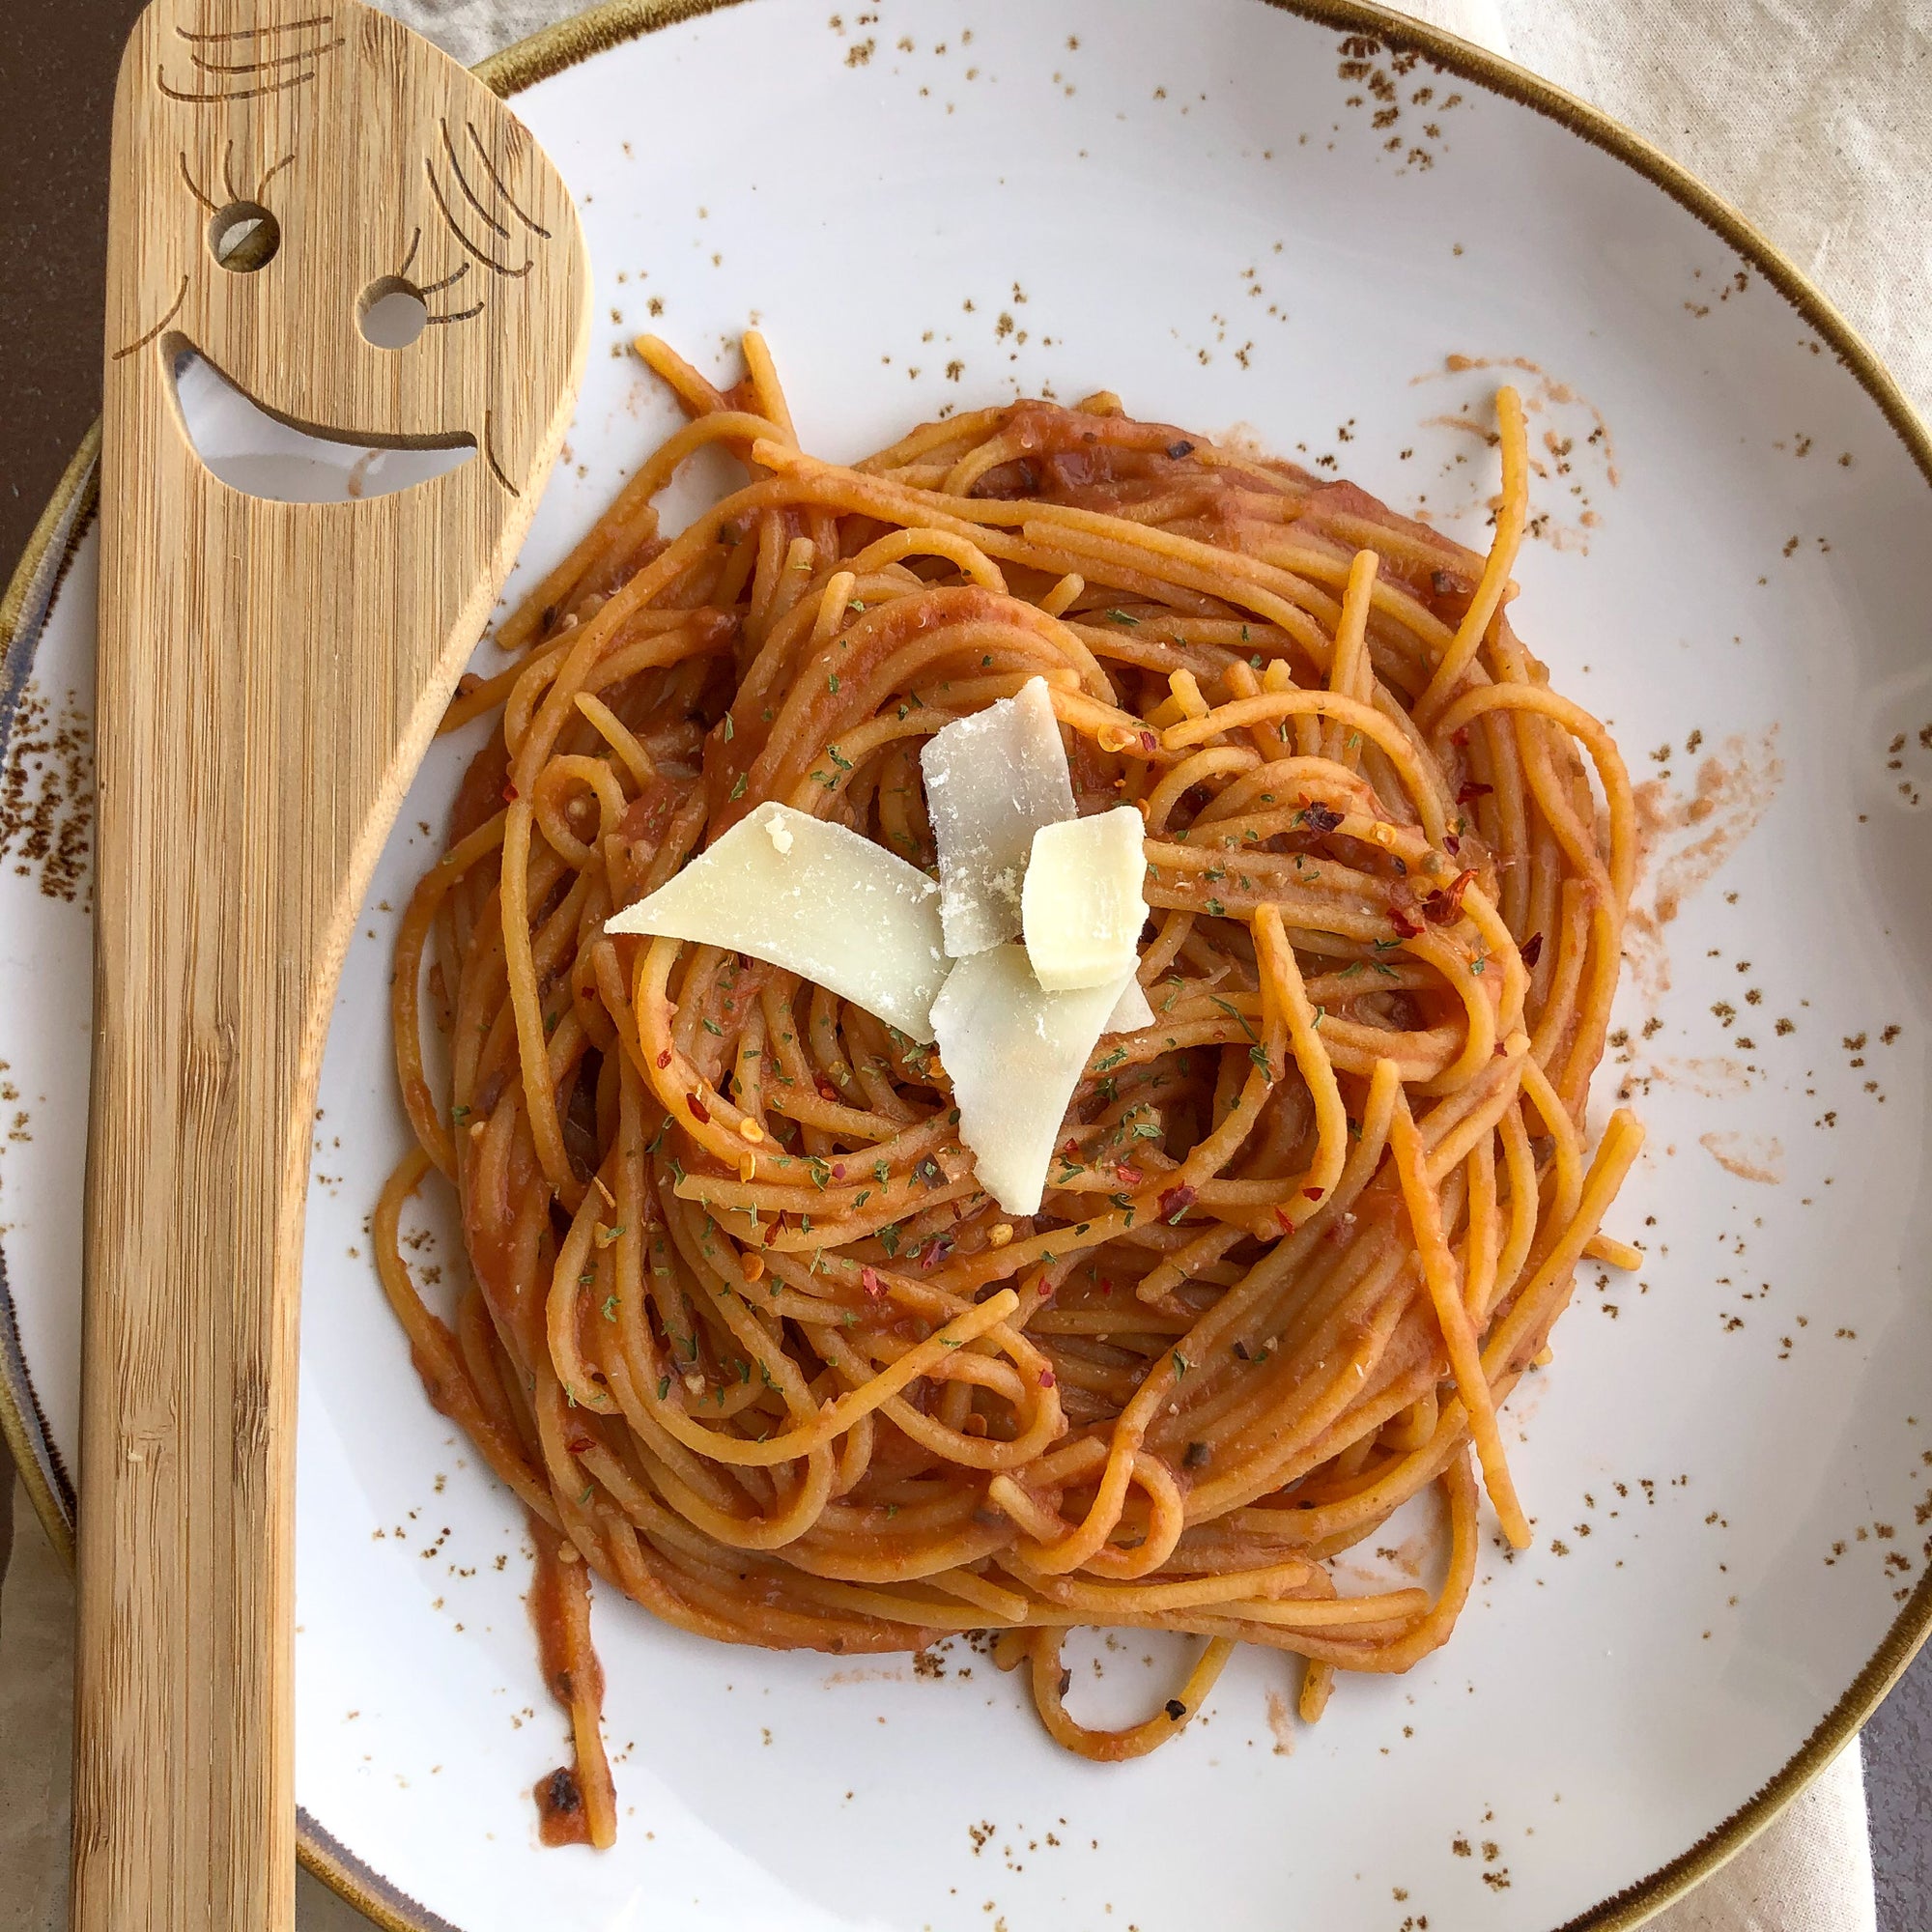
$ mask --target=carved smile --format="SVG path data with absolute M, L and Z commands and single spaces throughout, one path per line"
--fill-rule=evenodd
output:
M 255 497 L 291 502 L 325 502 L 373 498 L 416 487 L 452 471 L 477 454 L 476 439 L 466 432 L 453 432 L 427 446 L 331 426 L 297 425 L 265 410 L 191 345 L 184 343 L 170 360 L 171 376 L 183 421 L 201 463 L 226 486 Z

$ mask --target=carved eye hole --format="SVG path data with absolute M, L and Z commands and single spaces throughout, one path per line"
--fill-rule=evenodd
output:
M 273 258 L 279 248 L 280 231 L 275 215 L 256 201 L 238 200 L 217 211 L 210 219 L 207 236 L 209 248 L 217 264 L 231 272 L 245 273 L 256 271 Z
M 417 339 L 429 321 L 425 301 L 416 287 L 401 277 L 392 275 L 379 278 L 364 291 L 359 303 L 359 327 L 364 339 L 373 347 L 387 350 L 406 349 Z

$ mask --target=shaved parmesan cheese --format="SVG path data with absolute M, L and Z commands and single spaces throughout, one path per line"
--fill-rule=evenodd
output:
M 1143 847 L 1144 822 L 1135 807 L 1123 806 L 1098 815 L 1042 827 L 1035 835 L 1023 891 L 1023 924 L 1026 948 L 1039 984 L 1050 991 L 1067 991 L 1116 983 L 1136 965 L 1139 935 L 1147 918 Z
M 921 756 L 927 810 L 937 844 L 946 952 L 955 957 L 970 956 L 1018 936 L 1022 928 L 1022 884 L 1036 833 L 1040 827 L 1074 818 L 1076 810 L 1065 755 L 1045 680 L 1034 677 L 1016 695 L 945 726 L 928 741 Z
M 1115 1008 L 1101 1030 L 1105 1034 L 1131 1032 L 1153 1024 L 1155 1015 L 1137 978 L 1129 977 Z
M 926 875 L 875 842 L 844 827 L 775 803 L 761 805 L 654 894 L 605 922 L 608 932 L 662 935 L 731 949 L 793 972 L 856 1004 L 917 1041 L 931 1041 L 930 1009 L 947 973 L 936 885 Z
M 1038 985 L 1024 947 L 1005 944 L 957 962 L 932 1006 L 932 1024 L 958 1108 L 960 1139 L 973 1153 L 979 1181 L 1008 1214 L 1031 1215 L 1038 1210 L 1051 1156 L 1065 1111 L 1102 1028 L 1125 992 L 1126 974 L 1104 985 L 1071 992 L 1048 992 Z

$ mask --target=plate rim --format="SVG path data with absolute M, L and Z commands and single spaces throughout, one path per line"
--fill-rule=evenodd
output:
M 1932 488 L 1932 432 L 1881 359 L 1809 277 L 1738 209 L 1634 129 L 1507 58 L 1371 0 L 1251 0 L 1286 14 L 1420 53 L 1465 80 L 1553 121 L 1650 182 L 1753 265 L 1816 332 L 1876 406 L 1928 486 Z M 1744 1804 L 1676 1857 L 1554 1928 L 1552 1932 L 1632 1932 L 1733 1858 L 1815 1778 L 1866 1722 L 1932 1632 L 1932 1571 L 1927 1571 L 1893 1619 L 1877 1649 L 1794 1754 Z M 98 513 L 101 424 L 98 415 L 71 458 L 0 597 L 0 753 L 43 630 L 72 559 Z M 472 71 L 502 99 L 619 45 L 752 0 L 604 0 L 484 58 Z M 72 1480 L 49 1437 L 19 1340 L 4 1256 L 0 1251 L 0 1430 L 43 1529 L 70 1569 L 73 1561 Z M 298 1806 L 298 1848 L 300 1864 L 385 1932 L 463 1932 L 374 1869 Z

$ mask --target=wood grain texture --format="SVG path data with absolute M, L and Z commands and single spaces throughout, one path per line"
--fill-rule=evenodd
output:
M 95 1041 L 87 1210 L 72 1918 L 82 1932 L 260 1932 L 293 1923 L 294 1813 L 291 1706 L 296 1338 L 303 1213 L 317 1075 L 338 968 L 377 851 L 522 537 L 577 392 L 587 336 L 590 279 L 564 185 L 507 109 L 426 43 L 353 0 L 156 0 L 130 37 L 116 95 L 109 222 L 99 691 L 99 824 Z M 203 469 L 181 419 L 172 369 L 190 346 L 273 415 L 361 445 L 475 444 L 476 456 L 438 481 L 368 501 L 290 505 L 236 494 Z M 435 320 L 408 349 L 375 349 L 359 327 L 365 302 L 399 283 L 419 291 Z M 215 253 L 238 202 L 273 213 L 280 246 L 258 268 Z

